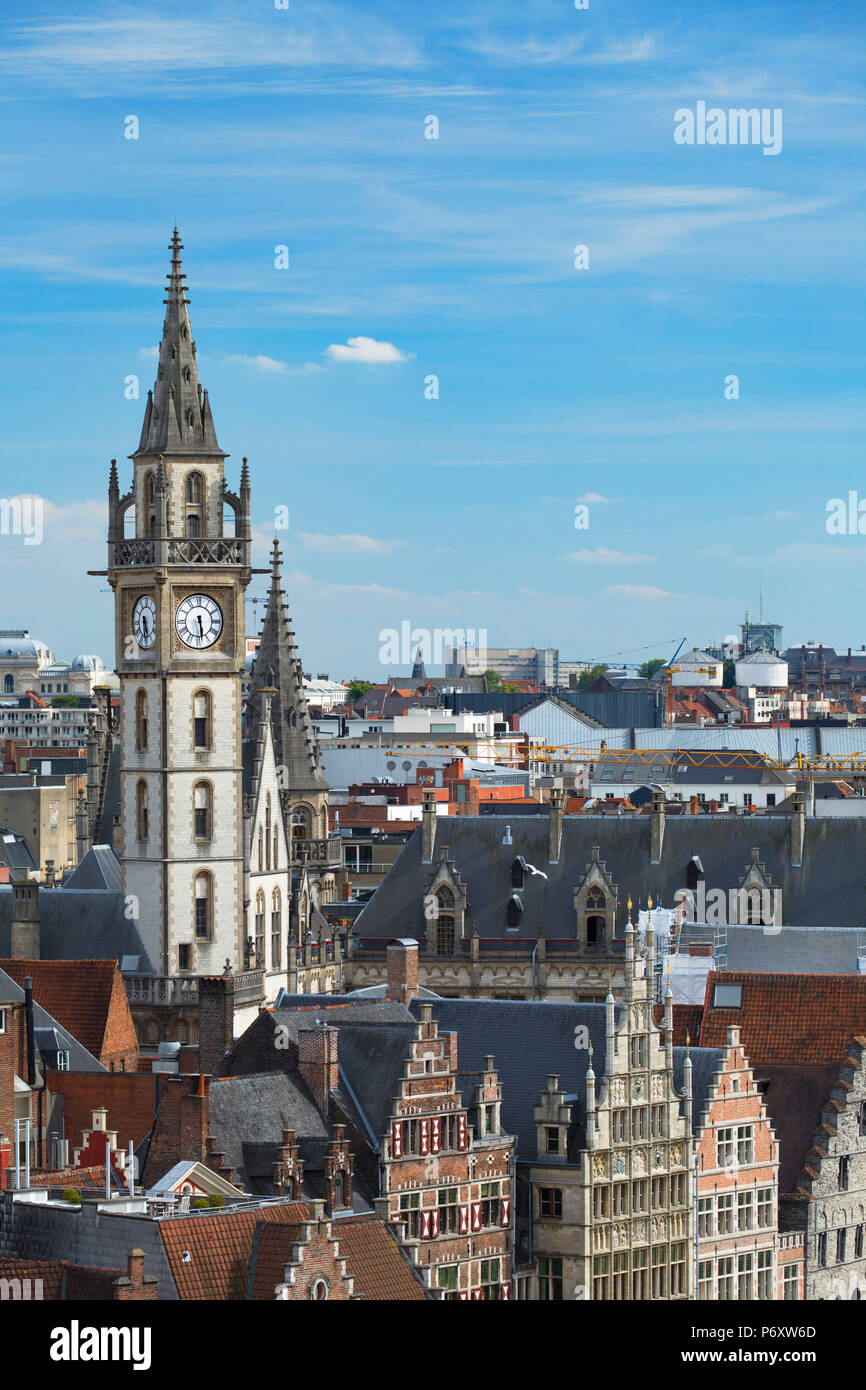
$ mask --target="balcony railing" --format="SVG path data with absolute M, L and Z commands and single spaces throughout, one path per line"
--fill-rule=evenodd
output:
M 130 1006 L 165 1007 L 197 1007 L 199 1003 L 199 976 L 184 976 L 126 975 L 124 982 Z M 265 998 L 264 970 L 254 970 L 234 976 L 234 1002 L 236 1007 L 258 1002 Z
M 164 544 L 167 548 L 166 563 L 236 566 L 248 563 L 248 543 L 242 539 L 232 537 L 211 539 L 169 538 L 163 543 L 152 539 L 127 539 L 113 543 L 113 563 L 115 567 L 153 566 L 157 561 L 158 551 Z
M 324 839 L 293 840 L 291 846 L 293 862 L 299 863 L 307 862 L 337 866 L 342 865 L 342 840 L 337 836 Z

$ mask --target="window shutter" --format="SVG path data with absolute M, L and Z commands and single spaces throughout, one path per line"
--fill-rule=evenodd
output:
M 476 1232 L 481 1229 L 482 1213 L 482 1206 L 481 1202 L 476 1202 L 471 1205 L 472 1223 L 472 1231 Z
M 482 1297 L 482 1292 L 481 1288 L 473 1290 L 472 1297 L 472 1301 L 481 1301 Z
M 468 1301 L 470 1297 L 468 1291 L 460 1291 L 458 1296 L 460 1301 Z
M 510 1198 L 502 1198 L 500 1203 L 501 1209 L 501 1219 L 500 1224 L 504 1227 L 509 1224 L 510 1216 Z
M 501 1285 L 501 1289 L 500 1293 L 501 1301 L 510 1301 L 511 1295 L 511 1285 L 506 1283 Z
M 431 1211 L 430 1238 L 438 1237 L 439 1233 L 439 1210 L 435 1208 Z
M 431 1122 L 431 1150 L 433 1154 L 439 1154 L 441 1145 L 441 1117 L 434 1117 Z
M 467 1234 L 469 1229 L 469 1205 L 461 1205 L 459 1208 L 459 1235 Z
M 429 1132 L 430 1124 L 429 1120 L 425 1118 L 420 1121 L 420 1151 L 421 1155 L 426 1155 L 429 1151 Z
M 468 1147 L 468 1132 L 465 1112 L 458 1115 L 458 1149 L 462 1151 Z
M 432 1214 L 431 1210 L 424 1210 L 422 1209 L 420 1213 L 421 1221 L 421 1239 L 431 1239 L 431 1220 Z
M 402 1123 L 397 1121 L 392 1124 L 392 1156 L 394 1159 L 403 1157 L 403 1144 Z

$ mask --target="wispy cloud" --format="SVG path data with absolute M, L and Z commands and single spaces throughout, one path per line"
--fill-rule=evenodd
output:
M 333 362 L 347 362 L 374 365 L 386 363 L 400 363 L 409 361 L 415 354 L 401 352 L 393 343 L 362 336 L 347 339 L 347 344 L 331 344 L 326 351 L 327 357 Z
M 655 557 L 640 553 L 628 553 L 599 546 L 594 549 L 583 549 L 564 554 L 561 558 L 566 561 L 574 563 L 602 565 L 606 564 L 655 563 Z
M 296 537 L 306 549 L 320 553 L 345 554 L 389 555 L 407 546 L 408 541 L 381 539 L 358 533 L 340 534 L 327 534 L 299 532 Z
M 262 354 L 252 356 L 233 354 L 222 357 L 221 361 L 225 363 L 246 366 L 266 375 L 300 375 L 322 371 L 321 365 L 314 363 L 306 363 L 300 366 L 292 366 L 284 361 Z
M 601 592 L 607 596 L 632 598 L 640 600 L 653 600 L 673 597 L 671 593 L 663 589 L 651 586 L 622 584 L 624 585 L 607 586 Z

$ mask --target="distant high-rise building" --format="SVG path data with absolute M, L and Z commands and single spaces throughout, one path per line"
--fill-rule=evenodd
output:
M 551 686 L 567 685 L 570 673 L 578 674 L 589 668 L 586 662 L 561 660 L 558 648 L 481 648 L 467 645 L 457 646 L 445 645 L 445 675 L 453 677 L 479 675 L 488 669 L 495 670 L 502 681 L 533 681 L 540 685 Z

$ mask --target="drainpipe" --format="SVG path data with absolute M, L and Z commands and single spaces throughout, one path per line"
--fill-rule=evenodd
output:
M 535 1001 L 536 993 L 536 955 L 538 947 L 538 941 L 537 939 L 533 947 L 531 959 L 532 974 L 531 975 L 531 999 Z

